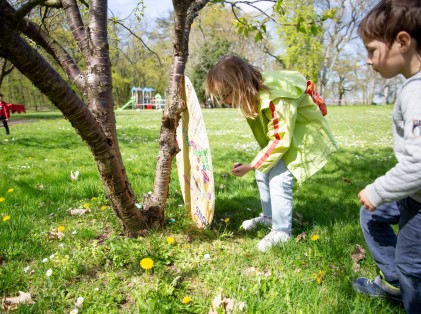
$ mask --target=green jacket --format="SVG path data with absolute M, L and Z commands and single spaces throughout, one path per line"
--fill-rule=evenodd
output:
M 261 92 L 260 97 L 261 103 L 258 109 L 258 116 L 254 119 L 247 119 L 255 138 L 262 149 L 250 164 L 260 171 L 266 173 L 282 158 L 288 168 L 300 184 L 319 170 L 327 163 L 329 157 L 337 148 L 337 144 L 333 137 L 326 121 L 319 109 L 310 96 L 306 93 L 307 81 L 300 73 L 292 71 L 263 71 L 264 84 L 270 88 L 270 92 Z

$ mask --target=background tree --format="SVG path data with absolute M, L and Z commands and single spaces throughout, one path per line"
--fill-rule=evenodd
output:
M 373 1 L 371 0 L 320 0 L 320 6 L 322 10 L 328 10 L 335 9 L 335 18 L 325 20 L 323 27 L 323 38 L 322 61 L 320 65 L 320 77 L 318 87 L 321 93 L 325 94 L 326 88 L 335 75 L 334 68 L 340 69 L 343 60 L 358 59 L 361 55 L 356 54 L 354 49 L 363 49 L 362 45 L 353 45 L 354 41 L 360 41 L 356 32 L 358 27 L 359 22 L 366 13 L 368 8 Z M 360 62 L 356 62 L 356 66 L 359 66 Z
M 305 0 L 300 2 L 294 1 L 284 1 L 282 14 L 279 19 L 281 25 L 278 29 L 278 33 L 284 48 L 279 57 L 287 70 L 295 70 L 305 75 L 307 78 L 317 82 L 319 76 L 320 66 L 322 59 L 322 28 L 314 23 L 310 22 L 317 19 L 314 0 Z
M 197 93 L 198 99 L 204 104 L 206 100 L 205 97 L 205 93 L 202 85 L 203 85 L 204 80 L 207 73 L 210 69 L 221 57 L 229 52 L 231 46 L 231 42 L 225 39 L 216 39 L 211 42 L 207 42 L 199 49 L 198 54 L 199 58 L 199 62 L 193 65 L 193 69 L 191 79 Z

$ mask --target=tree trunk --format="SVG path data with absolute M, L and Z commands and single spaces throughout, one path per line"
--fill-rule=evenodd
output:
M 136 206 L 136 197 L 128 180 L 118 147 L 113 109 L 111 75 L 108 53 L 106 25 L 106 1 L 91 1 L 91 9 L 90 30 L 92 30 L 90 55 L 87 55 L 87 68 L 86 73 L 82 75 L 85 82 L 81 91 L 86 96 L 88 107 L 70 86 L 36 50 L 21 37 L 10 13 L 10 6 L 3 0 L 0 3 L 0 34 L 1 53 L 5 56 L 43 93 L 59 108 L 88 146 L 92 153 L 96 162 L 102 182 L 109 200 L 115 212 L 124 225 L 126 234 L 130 236 L 135 236 L 143 233 L 145 229 L 156 225 L 154 215 L 147 211 L 139 211 Z
M 164 222 L 164 214 L 166 202 L 168 197 L 172 160 L 179 151 L 178 144 L 176 140 L 176 130 L 180 120 L 182 111 L 186 109 L 185 98 L 185 93 L 184 76 L 188 54 L 188 42 L 192 23 L 198 12 L 201 9 L 210 1 L 208 0 L 197 1 L 191 0 L 173 0 L 175 23 L 174 29 L 175 31 L 173 45 L 173 58 L 170 75 L 169 84 L 169 91 L 166 100 L 166 104 L 161 121 L 161 128 L 159 142 L 160 146 L 155 175 L 155 179 L 153 193 L 144 199 L 144 204 L 145 208 L 153 208 L 158 217 Z
M 144 233 L 146 229 L 153 227 L 163 227 L 165 206 L 168 196 L 172 160 L 179 150 L 176 138 L 176 132 L 181 112 L 185 109 L 184 84 L 184 73 L 188 56 L 188 42 L 191 25 L 199 10 L 205 6 L 209 0 L 174 0 L 175 18 L 175 33 L 173 58 L 166 107 L 163 112 L 161 130 L 159 141 L 160 146 L 154 184 L 153 193 L 145 197 L 142 211 L 136 208 L 137 200 L 126 174 L 117 140 L 112 89 L 111 70 L 107 37 L 107 0 L 91 0 L 89 4 L 89 15 L 88 26 L 84 25 L 76 0 L 62 0 L 61 5 L 65 12 L 73 37 L 83 56 L 85 64 L 85 71 L 81 71 L 78 66 L 65 50 L 40 27 L 32 22 L 22 18 L 30 8 L 31 2 L 20 11 L 16 11 L 6 0 L 0 0 L 0 56 L 7 58 L 43 93 L 58 107 L 86 143 L 93 155 L 107 196 L 116 214 L 123 224 L 127 235 L 136 236 Z M 44 58 L 18 33 L 22 32 L 29 38 L 43 48 L 64 70 L 72 82 L 78 89 L 84 100 L 79 97 L 72 88 Z

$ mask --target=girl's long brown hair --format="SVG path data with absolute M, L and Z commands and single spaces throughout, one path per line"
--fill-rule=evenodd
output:
M 206 97 L 210 97 L 212 101 L 220 101 L 217 99 L 223 99 L 225 93 L 229 92 L 232 100 L 232 104 L 235 108 L 239 108 L 245 117 L 253 119 L 257 116 L 257 106 L 260 102 L 259 97 L 259 92 L 270 89 L 263 83 L 261 71 L 256 67 L 248 63 L 238 56 L 234 55 L 226 55 L 220 59 L 208 73 L 205 82 Z

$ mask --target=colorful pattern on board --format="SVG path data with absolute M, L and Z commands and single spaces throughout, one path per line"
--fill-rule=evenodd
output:
M 211 155 L 206 130 L 201 112 L 200 105 L 193 87 L 187 76 L 186 78 L 186 97 L 187 109 L 182 113 L 182 117 L 177 132 L 177 140 L 181 151 L 176 157 L 180 183 L 184 201 L 187 209 L 198 228 L 206 228 L 213 220 L 215 198 L 214 187 L 214 180 Z

